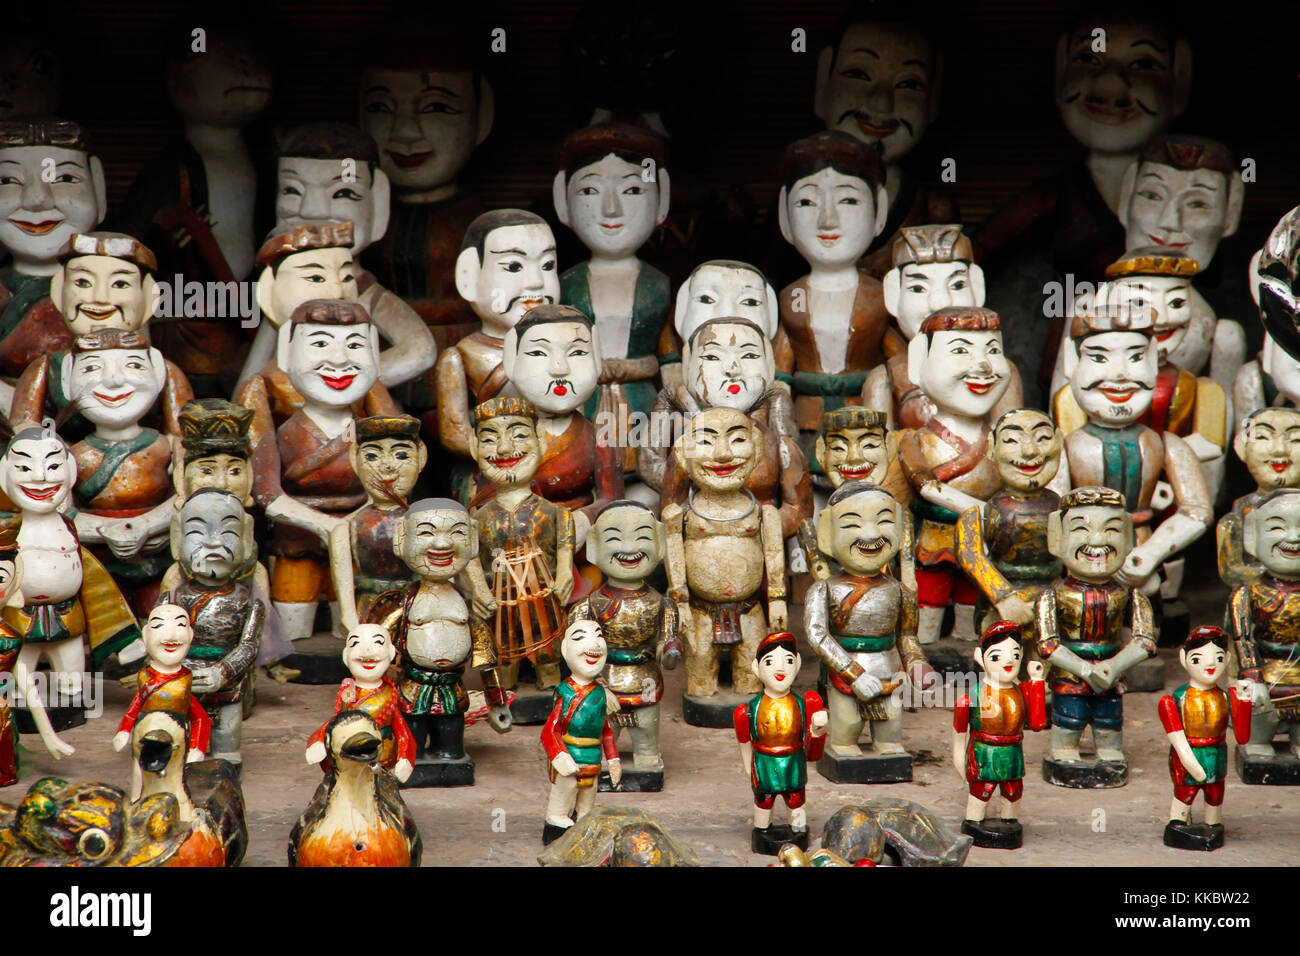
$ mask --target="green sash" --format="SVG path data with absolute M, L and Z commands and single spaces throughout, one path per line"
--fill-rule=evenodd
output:
M 145 428 L 134 438 L 118 441 L 108 441 L 91 434 L 85 438 L 85 442 L 102 454 L 100 464 L 88 478 L 80 483 L 77 490 L 83 502 L 88 504 L 107 488 L 118 469 L 128 457 L 151 446 L 160 437 L 157 429 Z
M 1142 465 L 1139 438 L 1142 428 L 1139 424 L 1117 429 L 1101 427 L 1090 422 L 1083 427 L 1084 431 L 1100 440 L 1103 447 L 1103 485 L 1124 494 L 1127 509 L 1131 512 L 1140 510 L 1139 504 L 1142 481 Z
M 874 652 L 887 650 L 895 645 L 895 634 L 876 636 L 860 636 L 842 635 L 832 632 L 832 636 L 847 652 Z
M 12 266 L 0 272 L 0 280 L 11 294 L 0 313 L 0 337 L 6 337 L 14 331 L 30 309 L 42 299 L 49 296 L 51 280 L 52 276 L 32 276 L 18 273 Z

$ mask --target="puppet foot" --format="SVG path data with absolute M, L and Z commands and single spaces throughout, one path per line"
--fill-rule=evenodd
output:
M 961 832 L 972 837 L 974 845 L 987 848 L 1012 850 L 1020 848 L 1023 844 L 1023 827 L 1017 819 L 994 819 L 974 820 L 968 819 L 962 822 Z
M 955 604 L 954 609 L 954 624 L 951 636 L 955 639 L 968 642 L 976 642 L 979 636 L 974 623 L 975 609 L 973 605 Z
M 553 824 L 549 818 L 544 823 L 542 838 L 543 845 L 545 846 L 550 844 L 565 834 L 574 824 L 572 820 L 568 820 L 565 825 Z

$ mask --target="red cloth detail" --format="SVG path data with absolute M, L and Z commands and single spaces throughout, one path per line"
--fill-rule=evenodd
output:
M 957 700 L 954 708 L 953 719 L 954 732 L 964 734 L 968 732 L 970 724 L 970 713 L 971 709 L 969 697 L 966 695 L 961 695 Z
M 562 700 L 557 693 L 554 705 L 541 731 L 541 742 L 546 752 L 548 759 L 553 761 L 558 754 L 566 751 L 560 738 L 561 734 L 559 727 L 561 712 Z
M 1039 731 L 1046 730 L 1049 726 L 1049 721 L 1046 703 L 1046 682 L 1040 679 L 1024 681 L 1019 685 L 1026 705 L 1025 724 L 1031 731 Z
M 1164 695 L 1158 705 L 1158 713 L 1166 734 L 1184 730 L 1181 715 L 1178 704 L 1174 697 L 1170 695 Z
M 733 712 L 733 724 L 738 742 L 743 743 L 751 743 L 750 729 L 750 725 L 747 705 L 738 705 Z
M 955 565 L 947 564 L 925 566 L 919 565 L 915 568 L 918 601 L 921 606 L 932 607 L 944 607 L 951 601 L 956 604 L 975 605 L 980 593 L 975 584 Z
M 1239 745 L 1245 745 L 1250 740 L 1252 705 L 1250 699 L 1242 700 L 1237 697 L 1236 687 L 1232 687 L 1228 692 L 1231 716 L 1231 722 L 1235 738 Z
M 819 761 L 823 756 L 828 734 L 824 733 L 815 737 L 811 735 L 812 716 L 825 710 L 820 694 L 814 691 L 809 691 L 804 694 L 805 707 L 808 724 L 805 729 L 806 751 L 806 759 L 813 762 Z M 797 804 L 787 802 L 793 809 Z M 802 794 L 799 802 L 802 804 Z

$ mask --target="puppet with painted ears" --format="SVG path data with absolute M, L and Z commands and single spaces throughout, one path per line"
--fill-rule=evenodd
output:
M 275 218 L 279 227 L 307 222 L 347 221 L 353 224 L 352 255 L 358 259 L 364 250 L 384 236 L 390 221 L 390 182 L 379 161 L 379 153 L 372 137 L 358 128 L 338 123 L 312 123 L 293 129 L 279 144 Z M 389 346 L 381 355 L 381 381 L 389 388 L 421 375 L 433 365 L 437 350 L 432 333 L 421 317 L 398 296 L 378 283 L 373 275 L 357 267 L 359 300 Z
M 622 778 L 622 765 L 609 717 L 620 709 L 618 698 L 599 681 L 607 662 L 608 648 L 601 625 L 592 620 L 576 620 L 566 628 L 561 644 L 561 652 L 571 674 L 556 688 L 554 705 L 542 731 L 541 742 L 548 758 L 551 789 L 547 805 L 543 841 L 549 844 L 593 809 L 603 756 L 613 785 L 617 787 Z
M 60 253 L 60 263 L 51 281 L 50 297 L 72 332 L 77 335 L 109 329 L 139 331 L 152 317 L 158 291 L 155 278 L 157 263 L 152 251 L 134 238 L 121 233 L 92 232 L 73 235 Z
M 779 311 L 777 294 L 759 269 L 747 263 L 731 260 L 711 260 L 697 265 L 678 289 L 674 309 L 674 329 L 679 342 L 688 342 L 698 326 L 709 319 L 728 317 L 744 318 L 758 325 L 768 339 L 774 338 L 778 330 Z M 661 358 L 661 373 L 665 387 L 674 389 L 681 381 L 680 363 L 671 361 L 666 356 Z
M 1011 368 L 1003 352 L 1000 317 L 984 308 L 953 307 L 931 314 L 908 346 L 908 373 L 935 406 L 935 413 L 925 426 L 899 432 L 899 462 L 914 494 L 921 498 L 916 545 L 918 599 L 920 604 L 919 637 L 922 645 L 938 639 L 946 604 L 954 603 L 954 635 L 971 642 L 977 639 L 973 612 L 978 590 L 955 562 L 955 533 L 959 515 L 971 508 L 980 508 L 1001 487 L 1001 477 L 987 455 L 986 437 L 994 421 L 993 411 L 1009 386 Z
M 503 348 L 503 367 L 510 383 L 521 396 L 530 401 L 538 414 L 537 429 L 544 451 L 534 482 L 546 499 L 571 509 L 575 524 L 575 546 L 581 548 L 595 514 L 608 502 L 624 497 L 623 465 L 605 430 L 587 419 L 582 410 L 596 390 L 603 368 L 598 331 L 586 315 L 572 306 L 544 305 L 531 310 L 521 322 L 506 333 Z
M 804 601 L 804 623 L 811 646 L 829 667 L 827 707 L 830 715 L 829 766 L 821 769 L 827 778 L 843 782 L 886 782 L 911 779 L 911 762 L 902 745 L 902 703 L 894 693 L 901 685 L 900 675 L 919 691 L 933 683 L 934 675 L 916 638 L 916 596 L 888 570 L 907 538 L 904 531 L 905 512 L 886 490 L 869 482 L 849 481 L 839 486 L 817 518 L 818 550 L 838 564 L 840 569 L 813 584 Z M 869 722 L 873 747 L 871 758 L 864 755 L 857 741 Z M 903 758 L 888 768 L 876 758 Z

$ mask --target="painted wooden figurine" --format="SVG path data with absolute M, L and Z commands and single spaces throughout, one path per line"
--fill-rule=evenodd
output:
M 515 723 L 541 723 L 549 706 L 550 690 L 560 683 L 560 669 L 555 647 L 563 625 L 563 609 L 574 589 L 574 519 L 566 507 L 552 503 L 530 490 L 542 457 L 535 409 L 525 398 L 499 397 L 479 404 L 474 410 L 475 426 L 469 448 L 489 486 L 469 510 L 478 527 L 479 559 L 484 572 L 492 575 L 494 596 L 500 603 L 491 622 L 503 689 L 515 689 L 520 661 L 529 660 L 535 671 L 536 693 L 519 693 L 513 706 Z
M 731 408 L 713 408 L 695 414 L 674 447 L 692 484 L 684 507 L 672 503 L 661 514 L 668 528 L 666 567 L 670 590 L 684 628 L 686 657 L 686 689 L 682 707 L 686 722 L 696 726 L 726 727 L 737 695 L 751 696 L 759 687 L 750 665 L 760 641 L 773 629 L 784 630 L 787 618 L 784 544 L 779 511 L 774 506 L 761 504 L 745 485 L 762 456 L 763 433 L 742 413 Z M 732 696 L 717 692 L 720 656 L 728 650 L 731 656 Z
M 1240 677 L 1255 680 L 1249 743 L 1237 750 L 1237 769 L 1245 783 L 1300 785 L 1300 552 L 1300 489 L 1280 488 L 1267 493 L 1244 517 L 1244 550 L 1263 566 L 1259 577 L 1234 589 L 1230 597 L 1228 617 Z M 1278 733 L 1288 738 L 1279 750 L 1273 742 Z
M 709 319 L 731 317 L 747 319 L 760 327 L 769 340 L 776 336 L 779 326 L 778 296 L 760 269 L 750 263 L 717 258 L 696 265 L 678 289 L 675 300 L 673 320 L 674 342 L 677 347 L 689 340 L 698 326 Z M 666 390 L 673 394 L 682 383 L 681 355 L 669 353 L 659 356 L 661 379 Z
M 554 237 L 546 220 L 527 211 L 501 208 L 476 217 L 465 232 L 455 269 L 456 290 L 481 321 L 481 327 L 441 352 L 435 365 L 434 378 L 437 394 L 437 434 L 444 448 L 457 455 L 471 459 L 470 438 L 474 425 L 472 413 L 474 406 L 498 395 L 512 395 L 503 363 L 503 337 L 532 307 L 559 302 L 560 292 Z
M 1036 604 L 1038 656 L 1050 665 L 1051 713 L 1051 750 L 1043 765 L 1044 780 L 1059 786 L 1092 789 L 1124 786 L 1128 778 L 1128 762 L 1123 752 L 1123 677 L 1134 665 L 1156 654 L 1151 606 L 1146 596 L 1126 582 L 1119 573 L 1133 547 L 1133 522 L 1122 493 L 1109 488 L 1081 486 L 1062 496 L 1060 510 L 1048 519 L 1048 551 L 1063 563 L 1064 575 L 1041 593 Z M 1082 730 L 1091 725 L 1096 752 L 1096 762 L 1085 762 L 1078 749 Z
M 915 496 L 910 506 L 916 518 L 916 573 L 919 605 L 918 638 L 923 645 L 939 640 L 946 605 L 954 604 L 953 636 L 963 640 L 976 641 L 974 616 L 979 590 L 957 564 L 955 532 L 959 516 L 972 507 L 982 510 L 985 502 L 1000 489 L 1003 480 L 994 462 L 988 459 L 987 437 L 993 424 L 991 414 L 1009 383 L 1010 366 L 1004 354 L 999 315 L 984 308 L 952 307 L 931 314 L 908 346 L 908 373 L 935 405 L 935 412 L 922 427 L 901 431 L 898 441 L 898 459 Z
M 792 842 L 804 850 L 809 845 L 806 809 L 807 760 L 820 760 L 826 741 L 828 718 L 819 694 L 810 691 L 800 694 L 791 689 L 802 664 L 794 636 L 787 631 L 772 632 L 760 642 L 750 666 L 763 691 L 733 711 L 733 725 L 740 748 L 742 768 L 749 779 L 754 797 L 753 828 L 750 849 L 755 853 L 775 856 L 782 846 Z M 783 798 L 789 810 L 788 826 L 772 825 L 772 809 L 778 797 Z
M 378 764 L 391 772 L 399 784 L 411 777 L 416 757 L 416 743 L 402 712 L 402 700 L 395 682 L 388 672 L 396 657 L 397 650 L 386 628 L 377 624 L 359 624 L 353 628 L 346 639 L 342 656 L 351 676 L 344 680 L 337 693 L 334 705 L 334 716 L 346 711 L 361 711 L 373 719 L 382 739 L 377 758 Z M 309 737 L 305 755 L 307 763 L 320 763 L 328 773 L 326 738 L 330 720 Z
M 1266 330 L 1263 344 L 1256 358 L 1244 364 L 1239 371 L 1232 388 L 1231 398 L 1234 420 L 1234 433 L 1241 431 L 1243 419 L 1253 410 L 1268 407 L 1300 408 L 1300 362 L 1282 349 Z M 1256 280 L 1254 276 L 1249 280 L 1252 291 L 1259 292 Z
M 165 599 L 151 610 L 142 630 L 148 661 L 137 674 L 136 691 L 113 740 L 114 750 L 121 751 L 131 741 L 132 731 L 141 715 L 157 710 L 169 711 L 181 722 L 187 736 L 186 761 L 201 760 L 208 748 L 212 722 L 192 691 L 192 674 L 183 664 L 189 653 L 194 634 L 188 611 L 182 607 L 171 603 Z M 131 799 L 139 799 L 141 792 L 140 766 L 133 766 Z
M 882 278 L 885 307 L 894 318 L 906 341 L 914 340 L 925 318 L 941 309 L 960 306 L 977 307 L 985 305 L 985 283 L 982 268 L 973 262 L 972 246 L 959 224 L 935 224 L 901 227 L 892 243 L 892 267 Z M 862 401 L 869 407 L 885 413 L 890 428 L 915 428 L 923 426 L 935 412 L 934 404 L 908 375 L 908 357 L 903 351 L 870 371 L 862 389 Z M 1023 388 L 1018 369 L 1012 364 L 1006 390 L 994 409 L 995 416 L 1023 405 Z
M 239 764 L 245 694 L 249 693 L 266 614 L 265 607 L 241 577 L 249 560 L 253 534 L 252 520 L 236 495 L 216 488 L 201 488 L 182 505 L 179 523 L 172 528 L 172 551 L 180 566 L 182 581 L 171 594 L 172 601 L 189 611 L 194 637 L 186 662 L 193 675 L 191 688 L 212 719 L 210 756 Z
M 970 786 L 962 832 L 971 835 L 976 846 L 1016 850 L 1022 845 L 1023 828 L 1017 817 L 1025 773 L 1022 741 L 1025 729 L 1040 731 L 1048 727 L 1043 663 L 1029 661 L 1026 681 L 1020 681 L 1022 651 L 1020 627 L 1012 621 L 1000 621 L 987 628 L 972 656 L 982 673 L 970 695 L 960 695 L 954 709 L 953 764 Z M 1001 789 L 1000 816 L 990 821 L 986 815 L 991 797 Z
M 542 458 L 532 484 L 536 494 L 571 511 L 575 525 L 575 547 L 582 547 L 595 514 L 608 502 L 624 497 L 623 466 L 616 444 L 584 415 L 582 410 L 596 390 L 603 366 L 598 333 L 587 315 L 569 305 L 542 305 L 535 308 L 505 334 L 502 363 L 511 386 L 538 411 L 537 429 L 542 445 Z
M 1161 698 L 1157 711 L 1170 743 L 1169 766 L 1174 792 L 1169 821 L 1164 832 L 1164 845 L 1180 849 L 1209 851 L 1220 848 L 1224 842 L 1222 809 L 1227 777 L 1227 730 L 1230 722 L 1239 748 L 1251 738 L 1251 708 L 1256 680 L 1243 678 L 1226 692 L 1222 687 L 1230 651 L 1230 637 L 1218 626 L 1201 626 L 1193 629 L 1179 649 L 1179 661 L 1188 675 L 1188 682 Z M 1205 799 L 1204 824 L 1191 823 L 1192 805 L 1199 791 Z
M 1233 440 L 1233 448 L 1256 483 L 1256 490 L 1237 499 L 1229 512 L 1219 519 L 1216 530 L 1219 575 L 1228 588 L 1236 588 L 1255 580 L 1263 573 L 1261 564 L 1245 552 L 1244 544 L 1244 515 L 1273 489 L 1300 487 L 1300 410 L 1283 408 L 1263 407 L 1249 413 Z
M 615 740 L 625 728 L 633 745 L 634 766 L 623 774 L 621 789 L 641 792 L 663 790 L 664 762 L 659 748 L 661 704 L 664 693 L 663 668 L 675 669 L 682 658 L 677 606 L 645 581 L 663 559 L 666 549 L 666 528 L 648 507 L 627 499 L 609 503 L 597 515 L 586 544 L 588 560 L 602 571 L 604 581 L 593 593 L 569 607 L 568 623 L 590 619 L 601 626 L 608 648 L 603 684 L 618 697 L 619 711 L 611 717 Z
M 476 524 L 461 503 L 440 497 L 414 502 L 393 525 L 392 550 L 416 580 L 402 588 L 378 596 L 369 608 L 370 619 L 386 626 L 400 655 L 401 675 L 399 686 L 402 707 L 417 746 L 414 769 L 407 786 L 468 786 L 474 783 L 474 761 L 466 754 L 464 744 L 465 714 L 470 704 L 463 680 L 467 666 L 478 669 L 487 699 L 489 723 L 499 734 L 511 730 L 512 720 L 487 619 L 496 608 L 480 566 Z
M 668 216 L 671 196 L 666 144 L 658 135 L 642 127 L 613 123 L 587 127 L 569 135 L 559 147 L 553 189 L 554 206 L 559 220 L 572 229 L 591 253 L 591 258 L 567 270 L 561 277 L 561 301 L 577 308 L 592 319 L 599 333 L 605 401 L 622 422 L 633 412 L 643 415 L 649 412 L 657 391 L 654 384 L 659 368 L 658 355 L 674 351 L 668 316 L 672 305 L 672 287 L 668 276 L 636 257 L 639 250 Z
M 40 700 L 31 685 L 31 675 L 42 656 L 49 660 L 53 688 L 69 706 L 59 708 L 56 716 L 68 726 L 83 723 L 82 680 L 87 670 L 84 643 L 89 643 L 91 665 L 97 670 L 109 657 L 139 638 L 140 633 L 127 602 L 100 561 L 79 542 L 73 522 L 61 512 L 71 500 L 76 464 L 69 450 L 48 421 L 43 426 L 18 429 L 0 460 L 0 487 L 17 508 L 20 518 L 17 543 L 23 566 L 23 606 L 4 606 L 3 617 L 9 627 L 23 635 L 23 646 L 14 664 L 15 678 L 28 697 Z M 56 756 L 72 753 L 72 748 L 55 735 L 44 707 L 31 708 L 31 715 L 47 748 Z
M 24 599 L 21 591 L 22 567 L 18 553 L 16 528 L 0 529 L 0 607 L 20 605 Z M 18 734 L 13 701 L 2 701 L 0 705 L 0 787 L 6 787 L 18 782 L 17 744 Z M 0 679 L 15 675 L 16 664 L 22 645 L 22 634 L 0 616 Z M 28 695 L 28 707 L 42 706 L 38 695 Z
M 422 854 L 422 842 L 417 825 L 401 797 L 399 787 L 391 772 L 378 763 L 386 739 L 372 717 L 363 710 L 346 710 L 334 716 L 325 726 L 323 738 L 328 768 L 313 797 L 291 832 L 288 845 L 288 862 L 290 867 L 419 867 Z
M 607 661 L 607 646 L 601 625 L 594 620 L 577 620 L 566 627 L 561 644 L 561 652 L 571 674 L 555 688 L 553 706 L 542 730 L 541 741 L 547 757 L 551 786 L 543 832 L 543 844 L 550 844 L 590 811 L 594 805 L 603 756 L 612 783 L 616 788 L 621 781 L 622 769 L 610 717 L 619 712 L 620 704 L 615 694 L 599 681 Z
M 395 527 L 402 522 L 412 492 L 427 461 L 427 448 L 419 438 L 420 422 L 409 415 L 373 416 L 355 420 L 353 438 L 348 447 L 349 460 L 366 493 L 367 503 L 331 528 L 329 541 L 331 574 L 343 624 L 350 629 L 367 617 L 368 608 L 381 593 L 397 588 L 404 588 L 413 581 L 413 574 L 394 547 Z
M 775 362 L 778 373 L 791 384 L 795 397 L 795 417 L 809 458 L 822 411 L 861 402 L 860 395 L 869 370 L 905 349 L 905 341 L 890 325 L 880 281 L 859 268 L 858 261 L 885 225 L 888 207 L 884 171 L 877 151 L 845 132 L 824 132 L 787 146 L 782 162 L 779 220 L 782 235 L 807 261 L 813 271 L 780 291 L 780 329 L 775 342 Z
M 987 455 L 997 468 L 1004 486 L 979 509 L 969 509 L 960 516 L 956 532 L 957 563 L 982 592 L 979 626 L 985 630 L 998 620 L 1010 620 L 1026 629 L 1027 641 L 1032 639 L 1035 601 L 1042 590 L 1060 575 L 1062 566 L 1047 549 L 1047 529 L 1050 517 L 1059 509 L 1060 497 L 1049 486 L 1059 471 L 1065 439 L 1047 414 L 1030 409 L 1016 409 L 1000 416 L 989 433 Z
M 828 666 L 827 701 L 830 723 L 829 746 L 817 769 L 833 782 L 858 783 L 904 782 L 912 780 L 912 758 L 902 746 L 902 699 L 896 692 L 906 680 L 919 692 L 935 679 L 916 637 L 916 594 L 889 570 L 905 539 L 905 512 L 888 492 L 875 484 L 850 480 L 833 492 L 818 518 L 818 549 L 838 564 L 839 569 L 812 585 L 804 600 L 804 625 L 810 645 Z M 873 754 L 865 755 L 859 745 L 859 737 L 869 723 Z
M 762 504 L 778 509 L 784 537 L 796 535 L 801 521 L 812 516 L 813 496 L 809 470 L 793 420 L 790 395 L 785 385 L 774 381 L 774 360 L 770 342 L 759 327 L 749 321 L 735 318 L 718 318 L 700 323 L 682 348 L 685 385 L 673 396 L 665 390 L 655 402 L 655 411 L 664 425 L 684 420 L 706 408 L 729 408 L 745 414 L 763 438 L 758 461 L 744 485 Z M 638 450 L 652 478 L 657 477 L 663 506 L 686 503 L 692 485 L 668 429 L 663 427 L 657 437 L 659 450 L 647 445 Z
M 0 303 L 0 374 L 15 379 L 39 356 L 71 346 L 73 334 L 50 296 L 51 283 L 58 266 L 59 253 L 74 234 L 91 232 L 103 219 L 107 211 L 106 182 L 100 159 L 90 154 L 80 125 L 51 117 L 10 119 L 0 122 L 0 161 L 7 170 L 0 192 L 0 242 L 11 260 L 0 272 L 0 286 L 5 291 Z M 50 183 L 44 176 L 46 161 L 52 159 L 58 183 Z

